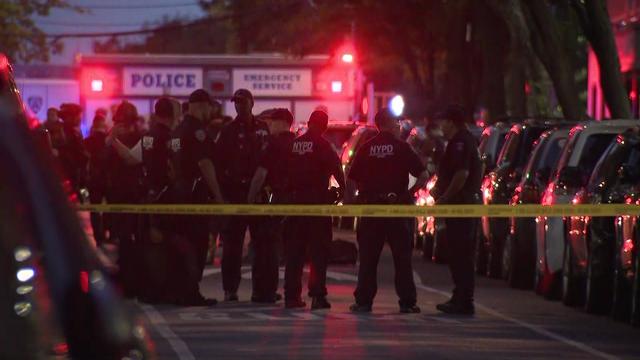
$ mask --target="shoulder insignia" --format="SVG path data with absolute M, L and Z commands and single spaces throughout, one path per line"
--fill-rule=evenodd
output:
M 204 130 L 200 129 L 195 132 L 195 136 L 198 141 L 203 142 L 206 138 L 206 134 Z
M 179 152 L 181 149 L 181 143 L 180 138 L 175 138 L 170 140 L 170 147 L 173 152 Z

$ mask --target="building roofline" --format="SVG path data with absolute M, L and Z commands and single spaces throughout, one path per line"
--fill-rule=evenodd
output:
M 331 59 L 329 55 L 316 54 L 299 57 L 278 53 L 262 53 L 258 54 L 191 54 L 187 55 L 171 54 L 76 54 L 75 63 L 79 65 L 122 64 L 175 65 L 244 65 L 248 66 L 273 65 L 305 66 L 326 64 Z

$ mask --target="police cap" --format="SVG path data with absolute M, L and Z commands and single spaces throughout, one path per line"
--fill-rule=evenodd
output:
M 248 90 L 242 88 L 235 91 L 231 101 L 234 102 L 242 98 L 247 99 L 253 102 L 253 96 L 251 92 Z
M 67 120 L 79 115 L 82 113 L 82 109 L 79 104 L 71 103 L 63 103 L 60 107 L 58 114 L 59 117 L 64 120 Z
M 464 109 L 461 105 L 456 104 L 452 104 L 447 106 L 444 110 L 436 114 L 435 119 L 438 120 L 449 120 L 453 122 L 457 126 L 463 125 L 466 121 L 466 113 Z
M 273 110 L 270 114 L 270 118 L 274 121 L 283 121 L 287 123 L 290 127 L 292 124 L 294 119 L 292 114 L 288 109 L 284 108 L 278 108 Z
M 118 107 L 114 115 L 113 119 L 114 123 L 129 125 L 135 123 L 138 119 L 138 115 L 137 108 L 133 104 L 126 101 L 123 101 Z
M 206 90 L 202 89 L 197 89 L 190 94 L 188 101 L 190 103 L 207 103 L 211 104 L 211 99 L 209 94 Z
M 171 99 L 167 97 L 162 97 L 157 100 L 154 107 L 154 111 L 155 115 L 161 118 L 165 118 L 165 119 L 173 117 L 173 105 Z

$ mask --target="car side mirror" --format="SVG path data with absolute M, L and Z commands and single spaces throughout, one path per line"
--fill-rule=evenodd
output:
M 570 187 L 581 187 L 583 182 L 582 179 L 582 173 L 579 168 L 575 167 L 564 167 L 560 172 L 558 176 L 559 184 Z

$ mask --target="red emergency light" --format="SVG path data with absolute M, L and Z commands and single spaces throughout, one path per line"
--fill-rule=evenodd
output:
M 91 80 L 91 90 L 94 92 L 102 92 L 104 88 L 103 80 L 101 79 L 95 79 Z
M 83 68 L 81 72 L 80 83 L 82 93 L 88 97 L 109 97 L 116 93 L 116 88 L 119 81 L 116 74 L 104 69 L 98 68 Z
M 354 57 L 352 53 L 343 53 L 341 57 L 341 60 L 345 63 L 346 63 L 350 64 L 354 62 Z

